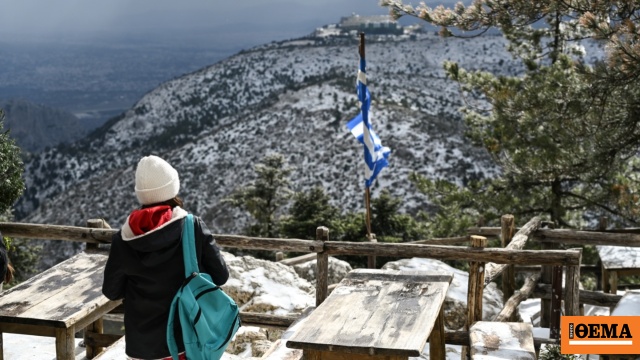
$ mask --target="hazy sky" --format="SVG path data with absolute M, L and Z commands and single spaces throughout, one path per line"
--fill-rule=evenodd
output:
M 11 37 L 37 37 L 62 38 L 70 35 L 79 36 L 136 34 L 147 36 L 153 34 L 173 35 L 177 36 L 197 30 L 204 33 L 217 33 L 221 35 L 242 35 L 250 43 L 260 43 L 266 40 L 278 40 L 305 35 L 322 25 L 339 22 L 340 17 L 356 13 L 362 15 L 387 14 L 387 9 L 380 6 L 378 0 L 235 0 L 228 1 L 202 0 L 56 0 L 3 0 L 0 15 L 0 36 L 6 40 Z M 250 41 L 253 36 L 256 41 Z

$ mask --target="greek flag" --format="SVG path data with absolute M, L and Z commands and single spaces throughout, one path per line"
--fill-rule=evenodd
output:
M 373 129 L 368 115 L 371 102 L 371 96 L 366 84 L 366 63 L 364 58 L 360 58 L 360 67 L 357 78 L 357 91 L 358 97 L 361 103 L 361 112 L 346 125 L 349 130 L 364 146 L 365 170 L 365 184 L 368 189 L 377 176 L 384 167 L 388 166 L 388 157 L 390 153 L 390 148 L 382 146 L 380 139 Z

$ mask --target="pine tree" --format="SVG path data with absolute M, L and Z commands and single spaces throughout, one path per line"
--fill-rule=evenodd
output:
M 469 71 L 452 62 L 445 63 L 444 67 L 451 79 L 459 83 L 470 103 L 463 111 L 470 138 L 489 152 L 502 170 L 501 177 L 477 182 L 466 189 L 451 188 L 443 183 L 416 177 L 418 185 L 451 213 L 456 207 L 450 201 L 462 201 L 457 207 L 458 213 L 474 214 L 492 220 L 507 212 L 523 216 L 546 214 L 549 219 L 562 226 L 579 226 L 585 215 L 609 214 L 616 224 L 635 224 L 638 220 L 637 171 L 640 130 L 638 124 L 640 85 L 637 80 L 640 57 L 637 27 L 640 11 L 634 2 L 577 0 L 573 1 L 474 0 L 468 7 L 460 3 L 450 10 L 442 6 L 431 8 L 424 4 L 415 8 L 395 0 L 384 0 L 381 5 L 389 7 L 393 16 L 411 15 L 442 27 L 441 35 L 458 36 L 478 35 L 492 28 L 499 29 L 508 42 L 508 50 L 523 63 L 523 72 L 515 77 L 481 71 Z M 584 40 L 602 42 L 609 50 L 606 59 L 594 65 L 584 62 Z
M 24 167 L 21 157 L 20 149 L 9 135 L 9 131 L 3 131 L 4 121 L 4 112 L 0 108 L 0 200 L 0 213 L 3 213 L 11 208 L 15 202 L 22 194 L 24 190 L 24 182 L 22 178 Z
M 277 213 L 283 206 L 287 204 L 292 194 L 289 177 L 292 169 L 287 166 L 284 156 L 278 153 L 274 153 L 266 156 L 263 160 L 254 167 L 256 175 L 256 179 L 245 186 L 237 189 L 225 201 L 244 210 L 248 211 L 257 223 L 252 226 L 248 230 L 250 236 L 275 237 L 279 236 Z
M 330 204 L 330 198 L 321 187 L 315 187 L 307 192 L 297 192 L 293 197 L 293 202 L 287 219 L 282 221 L 281 231 L 282 235 L 290 238 L 307 239 L 311 240 L 315 239 L 317 226 L 325 226 L 329 228 L 331 232 L 335 231 L 335 223 L 340 214 L 340 210 Z

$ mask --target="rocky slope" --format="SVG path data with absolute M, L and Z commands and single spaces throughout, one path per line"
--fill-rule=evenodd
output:
M 354 86 L 358 64 L 357 37 L 325 36 L 316 34 L 305 38 L 269 44 L 248 50 L 208 67 L 165 83 L 147 94 L 129 110 L 79 142 L 38 154 L 25 165 L 26 192 L 16 205 L 17 218 L 24 222 L 75 225 L 84 225 L 89 218 L 103 218 L 114 227 L 119 227 L 129 211 L 137 205 L 133 189 L 135 166 L 142 155 L 154 154 L 166 158 L 181 174 L 181 192 L 188 210 L 202 216 L 215 233 L 237 233 L 250 221 L 248 215 L 220 203 L 237 187 L 252 180 L 255 164 L 271 151 L 284 154 L 289 164 L 295 167 L 290 179 L 296 192 L 320 185 L 343 211 L 363 211 L 363 156 L 361 147 L 344 126 L 359 110 Z M 517 66 L 504 54 L 504 39 L 493 35 L 474 39 L 443 39 L 433 34 L 419 34 L 414 37 L 403 36 L 371 37 L 366 40 L 367 71 L 372 98 L 372 122 L 384 145 L 392 149 L 389 167 L 383 170 L 372 190 L 374 197 L 383 188 L 403 200 L 403 210 L 408 212 L 425 209 L 427 203 L 407 178 L 413 171 L 432 178 L 442 178 L 461 183 L 466 179 L 493 176 L 496 172 L 483 150 L 471 146 L 464 137 L 458 109 L 463 103 L 457 85 L 446 78 L 441 66 L 444 60 L 458 61 L 465 67 L 507 72 L 517 72 Z M 48 255 L 55 251 L 45 247 Z
M 79 119 L 71 113 L 61 110 L 37 104 L 24 100 L 16 99 L 0 101 L 0 108 L 4 110 L 5 116 L 4 129 L 10 131 L 10 135 L 21 149 L 27 152 L 38 152 L 44 150 L 49 147 L 53 147 L 62 143 L 72 143 L 78 140 L 87 133 L 85 128 Z

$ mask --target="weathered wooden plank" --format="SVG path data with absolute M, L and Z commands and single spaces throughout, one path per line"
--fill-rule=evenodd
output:
M 610 294 L 593 291 L 585 290 L 579 290 L 579 302 L 585 304 L 600 306 L 610 307 L 614 306 L 622 297 L 621 295 Z M 551 299 L 551 285 L 547 284 L 538 284 L 535 289 L 530 297 L 546 299 Z
M 96 309 L 103 308 L 104 313 L 117 306 L 118 302 L 110 302 L 101 292 L 101 282 L 103 278 L 103 269 L 96 269 L 86 273 L 87 277 L 77 278 L 73 285 L 65 288 L 61 291 L 56 293 L 44 302 L 30 308 L 19 314 L 19 318 L 25 319 L 38 319 L 42 321 L 54 323 L 59 322 L 62 326 L 67 327 L 77 324 L 95 312 Z
M 634 247 L 608 246 L 595 246 L 603 267 L 607 270 L 632 269 L 640 269 L 640 248 Z M 624 257 L 620 255 L 624 253 Z
M 93 243 L 110 243 L 112 235 L 118 231 L 115 229 L 96 229 L 72 226 L 52 225 L 22 223 L 0 222 L 0 231 L 5 236 L 32 239 L 64 240 L 71 241 Z
M 272 250 L 296 252 L 321 252 L 323 249 L 323 242 L 315 240 L 287 239 L 250 237 L 234 235 L 226 235 L 214 234 L 217 244 L 224 247 L 225 247 L 260 250 Z
M 409 242 L 407 243 L 414 244 L 419 244 L 442 245 L 460 245 L 467 244 L 471 241 L 469 236 L 463 236 L 461 237 L 441 238 L 437 238 L 418 240 Z
M 638 229 L 620 229 L 604 231 L 574 230 L 572 229 L 538 229 L 532 234 L 535 241 L 581 245 L 599 245 L 606 244 L 610 246 L 621 246 L 640 247 L 640 236 Z M 498 237 L 501 233 L 501 227 L 471 227 L 466 230 L 470 234 L 481 235 L 487 237 Z
M 419 356 L 434 325 L 452 276 L 431 275 L 420 272 L 403 273 L 366 269 L 358 269 L 351 272 L 330 295 L 307 319 L 287 343 L 287 347 L 323 351 L 337 351 L 357 354 L 384 355 Z
M 43 336 L 55 337 L 56 328 L 37 325 L 24 324 L 14 323 L 0 323 L 0 333 L 16 333 L 28 335 Z
M 317 253 L 316 268 L 316 307 L 320 305 L 326 298 L 328 293 L 329 260 L 329 256 L 325 251 Z M 316 230 L 316 240 L 323 242 L 329 241 L 329 229 L 325 227 L 318 227 Z
M 586 231 L 566 229 L 539 229 L 534 234 L 535 239 L 542 242 L 554 242 L 566 244 L 583 245 L 599 245 L 606 244 L 610 246 L 619 246 L 640 247 L 640 234 L 604 232 L 596 231 Z
M 310 253 L 308 254 L 307 254 L 291 258 L 284 259 L 278 262 L 285 265 L 289 265 L 291 266 L 307 262 L 316 259 L 316 253 Z
M 77 324 L 97 309 L 107 305 L 107 311 L 116 306 L 118 302 L 111 302 L 101 294 L 101 287 L 106 256 L 102 254 L 95 254 L 81 253 L 65 261 L 4 293 L 0 300 L 0 321 L 7 323 L 18 323 L 58 327 L 66 327 Z
M 85 292 L 83 286 L 94 287 L 91 285 L 98 284 L 96 292 L 100 294 L 100 286 L 102 282 L 101 276 L 107 257 L 101 254 L 94 254 L 80 253 L 72 258 L 60 263 L 7 291 L 0 298 L 0 320 L 9 321 L 6 317 L 29 317 L 23 315 L 33 308 L 50 301 L 52 297 L 59 293 L 66 292 L 71 288 Z M 71 299 L 80 296 L 81 292 L 75 295 L 71 292 Z M 87 278 L 93 279 L 94 284 L 87 284 Z M 68 301 L 62 301 L 60 305 L 66 305 Z M 46 319 L 54 319 L 48 315 Z M 59 317 L 54 320 L 63 320 Z
M 552 265 L 576 265 L 579 261 L 575 253 L 562 250 L 541 251 L 537 250 L 517 250 L 494 248 L 475 249 L 470 247 L 428 245 L 401 243 L 397 244 L 391 243 L 335 242 L 329 241 L 325 243 L 325 250 L 331 255 L 370 255 L 396 257 L 422 257 L 445 260 L 492 262 L 498 264 L 529 264 Z
M 298 318 L 298 316 L 282 315 L 276 315 L 259 313 L 247 312 L 240 312 L 240 318 L 243 325 L 251 325 L 265 327 L 271 327 L 283 329 L 286 329 L 292 325 Z

